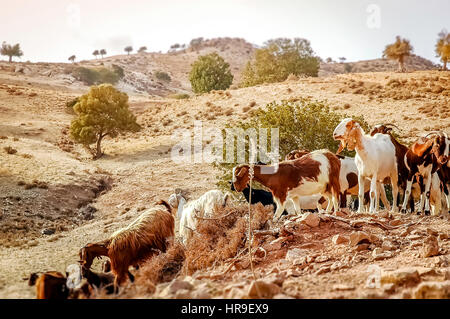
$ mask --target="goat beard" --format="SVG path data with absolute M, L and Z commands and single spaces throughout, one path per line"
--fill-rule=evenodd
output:
M 339 147 L 336 153 L 336 154 L 340 154 L 345 148 L 346 147 L 346 143 L 343 139 L 342 141 L 341 139 Z

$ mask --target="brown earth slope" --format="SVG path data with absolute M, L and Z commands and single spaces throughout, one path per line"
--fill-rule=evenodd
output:
M 32 272 L 50 270 L 63 271 L 78 260 L 78 249 L 88 242 L 101 240 L 136 217 L 143 208 L 150 207 L 156 200 L 168 197 L 176 187 L 188 191 L 193 198 L 214 187 L 217 171 L 208 164 L 173 163 L 170 158 L 171 147 L 177 142 L 170 137 L 176 128 L 192 128 L 194 120 L 202 120 L 204 126 L 220 126 L 236 119 L 248 117 L 252 109 L 263 107 L 271 101 L 294 100 L 302 97 L 328 101 L 336 111 L 352 115 L 363 115 L 370 125 L 388 121 L 397 124 L 401 129 L 400 135 L 410 141 L 420 135 L 435 129 L 449 131 L 450 75 L 444 72 L 424 71 L 402 74 L 387 72 L 349 74 L 299 80 L 248 88 L 214 92 L 181 100 L 158 98 L 151 99 L 141 95 L 130 95 L 130 105 L 144 129 L 140 132 L 116 139 L 106 139 L 104 145 L 106 156 L 92 162 L 82 148 L 71 143 L 67 133 L 72 114 L 66 110 L 65 102 L 85 91 L 86 87 L 69 84 L 52 78 L 0 71 L 0 276 L 0 298 L 33 298 L 33 291 L 22 279 Z M 332 236 L 339 233 L 347 235 L 354 231 L 325 220 L 318 230 L 305 231 L 305 236 L 288 243 L 284 252 L 292 248 L 311 249 L 316 251 L 304 251 L 304 256 L 323 256 L 312 267 L 299 269 L 299 273 L 291 274 L 281 293 L 287 296 L 316 297 L 364 297 L 372 291 L 364 288 L 367 268 L 372 262 L 372 251 L 382 247 L 382 241 L 395 241 L 392 257 L 375 261 L 383 269 L 396 269 L 411 265 L 432 268 L 436 275 L 424 274 L 423 280 L 443 280 L 447 269 L 449 221 L 448 216 L 420 218 L 416 217 L 378 217 L 385 223 L 399 218 L 402 223 L 418 222 L 416 237 L 402 237 L 400 231 L 381 230 L 376 227 L 363 227 L 364 231 L 377 235 L 382 240 L 361 253 L 355 254 L 352 247 L 342 246 L 343 257 L 350 256 L 346 270 L 319 271 L 322 263 L 341 261 L 339 248 L 328 247 Z M 250 282 L 250 274 L 244 269 L 242 274 L 234 270 L 219 280 L 206 280 L 216 289 L 212 296 L 226 296 L 219 293 L 218 287 L 238 283 L 244 292 Z M 420 250 L 428 228 L 437 233 L 440 249 L 437 257 L 421 257 Z M 283 271 L 291 268 L 291 263 L 281 253 L 258 266 L 258 276 L 267 274 L 275 267 Z M 325 248 L 308 248 L 301 246 L 312 241 L 320 241 Z M 334 287 L 337 293 L 329 293 L 332 285 L 347 285 L 351 288 Z M 394 296 L 403 296 L 403 288 L 398 288 Z M 207 276 L 213 269 L 205 269 Z M 234 290 L 239 298 L 244 296 Z

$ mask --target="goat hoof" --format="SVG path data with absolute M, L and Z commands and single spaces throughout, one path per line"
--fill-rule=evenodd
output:
M 428 216 L 432 214 L 429 213 L 431 212 L 427 210 L 423 213 Z
M 401 213 L 404 214 L 408 213 L 407 212 L 406 209 L 401 209 Z

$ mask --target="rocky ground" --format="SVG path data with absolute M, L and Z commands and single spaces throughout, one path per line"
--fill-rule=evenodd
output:
M 103 239 L 138 216 L 142 209 L 151 207 L 156 200 L 167 197 L 178 187 L 194 198 L 215 187 L 217 172 L 212 165 L 170 162 L 170 149 L 177 141 L 170 136 L 178 128 L 192 129 L 195 120 L 201 120 L 204 126 L 220 127 L 235 120 L 247 118 L 252 111 L 274 101 L 304 98 L 326 100 L 335 111 L 351 115 L 363 115 L 370 125 L 388 121 L 400 126 L 399 135 L 409 142 L 429 131 L 440 129 L 449 132 L 450 76 L 447 72 L 423 71 L 402 74 L 387 72 L 349 74 L 307 79 L 291 79 L 286 82 L 249 88 L 218 91 L 181 100 L 130 93 L 130 107 L 143 127 L 143 131 L 104 141 L 105 157 L 93 162 L 84 150 L 70 141 L 68 131 L 73 114 L 64 104 L 87 90 L 84 86 L 51 77 L 0 70 L 0 298 L 33 298 L 34 292 L 23 279 L 32 272 L 52 270 L 63 271 L 78 260 L 78 250 L 87 243 Z M 256 258 L 255 273 L 270 297 L 335 298 L 388 297 L 399 298 L 439 296 L 448 298 L 449 216 L 432 217 L 389 215 L 385 213 L 374 216 L 343 213 L 340 221 L 323 214 L 305 218 L 318 220 L 318 225 L 292 219 L 291 226 L 273 225 L 280 232 L 262 236 L 257 243 L 266 253 Z M 238 297 L 254 296 L 253 275 L 245 264 L 238 269 L 234 266 L 225 273 L 231 259 L 191 274 L 182 274 L 173 282 L 158 284 L 154 294 L 136 291 L 134 296 L 169 297 L 193 296 Z M 376 270 L 375 285 L 380 282 L 379 288 L 366 288 L 370 272 Z M 354 222 L 361 219 L 367 222 L 360 224 Z

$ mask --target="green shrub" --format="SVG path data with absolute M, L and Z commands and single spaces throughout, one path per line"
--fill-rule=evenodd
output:
M 264 83 L 284 82 L 290 74 L 297 75 L 318 76 L 320 58 L 315 56 L 308 40 L 299 38 L 292 39 L 280 38 L 267 41 L 262 48 L 256 49 L 252 61 L 248 62 L 242 74 L 242 79 L 241 86 L 245 87 L 252 86 Z
M 265 109 L 258 109 L 249 119 L 228 125 L 224 128 L 241 128 L 245 130 L 249 128 L 257 128 L 257 138 L 259 139 L 258 127 L 268 128 L 268 139 L 267 143 L 270 147 L 270 128 L 279 128 L 279 147 L 280 161 L 284 160 L 285 155 L 291 151 L 302 148 L 307 149 L 311 151 L 321 149 L 328 149 L 333 152 L 337 151 L 340 142 L 333 140 L 332 134 L 335 128 L 345 116 L 331 110 L 329 106 L 324 102 L 320 101 L 313 101 L 306 99 L 301 99 L 300 101 L 294 102 L 287 101 L 273 102 L 267 105 Z M 228 182 L 231 180 L 231 172 L 236 163 L 216 163 L 215 166 L 219 168 L 221 172 L 218 178 L 218 186 L 222 188 L 229 188 Z M 358 121 L 366 132 L 368 132 L 368 125 L 362 117 L 352 117 Z M 246 161 L 248 161 L 248 137 L 246 137 Z M 354 156 L 354 152 L 345 151 L 341 154 Z M 235 149 L 235 161 L 236 159 L 236 147 Z M 225 141 L 225 131 L 223 136 Z
M 125 74 L 124 73 L 124 69 L 121 67 L 115 64 L 113 64 L 112 67 L 113 72 L 117 74 L 121 80 L 123 78 Z
M 78 97 L 76 98 L 75 98 L 71 100 L 66 102 L 66 107 L 73 109 L 71 108 L 73 108 L 75 104 L 79 102 L 79 97 Z
M 197 61 L 193 63 L 189 78 L 191 83 L 192 89 L 194 93 L 204 93 L 209 92 L 212 90 L 224 90 L 229 88 L 233 80 L 233 75 L 231 74 L 230 65 L 220 56 L 216 52 L 199 57 Z
M 120 72 L 116 74 L 116 70 L 111 70 L 102 67 L 94 69 L 94 68 L 79 67 L 75 69 L 72 74 L 78 80 L 83 82 L 88 85 L 95 85 L 104 83 L 115 84 L 120 80 Z
M 167 82 L 170 82 L 171 80 L 171 78 L 168 73 L 161 71 L 156 71 L 155 73 L 155 77 L 159 80 Z

